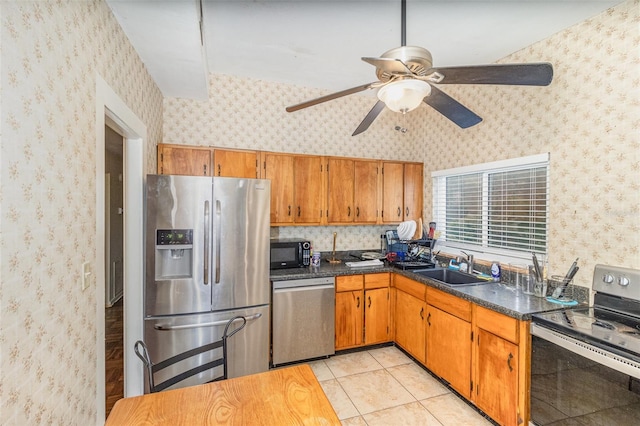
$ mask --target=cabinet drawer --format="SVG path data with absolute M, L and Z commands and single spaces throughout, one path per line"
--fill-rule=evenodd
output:
M 427 287 L 426 294 L 426 299 L 427 303 L 440 309 L 465 321 L 470 322 L 471 320 L 471 302 L 462 299 L 431 287 Z
M 363 290 L 363 274 L 358 274 L 356 275 L 352 275 L 340 276 L 336 277 L 336 292 Z
M 485 308 L 476 305 L 476 326 L 492 333 L 513 343 L 517 344 L 519 343 L 518 320 Z
M 367 274 L 364 275 L 364 285 L 365 289 L 382 288 L 389 286 L 390 278 L 390 273 L 386 272 L 385 273 Z
M 394 276 L 394 285 L 397 289 L 402 291 L 415 297 L 423 301 L 425 300 L 425 294 L 426 286 L 423 284 L 400 275 L 396 274 Z

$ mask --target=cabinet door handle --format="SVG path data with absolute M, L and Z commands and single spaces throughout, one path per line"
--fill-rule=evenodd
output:
M 359 217 L 360 216 L 360 212 L 359 207 L 356 207 L 356 217 Z
M 350 217 L 351 213 L 351 209 L 349 205 L 348 207 L 348 217 Z
M 288 216 L 291 216 L 291 205 L 288 205 Z
M 221 176 L 221 166 L 219 163 L 217 166 L 218 176 Z
M 510 372 L 513 371 L 513 368 L 511 364 L 511 360 L 513 359 L 513 356 L 510 352 L 507 359 L 507 364 Z
M 427 318 L 427 322 L 429 326 L 431 326 L 430 321 L 431 314 L 429 311 Z
M 401 209 L 402 208 L 398 207 L 397 214 L 398 217 L 401 217 Z
M 371 306 L 371 298 L 369 295 L 368 300 L 368 308 L 372 307 Z
M 405 210 L 406 211 L 406 215 L 408 218 L 409 214 L 409 209 L 407 206 Z
M 357 306 L 355 307 L 359 308 L 360 304 L 360 298 L 358 295 L 357 300 Z
M 301 208 L 302 207 L 298 206 L 298 217 L 302 216 L 301 215 Z
M 421 320 L 422 319 L 424 319 L 424 314 L 423 316 L 424 311 L 424 307 L 422 307 L 420 313 Z
M 205 164 L 203 164 L 203 175 L 206 176 L 207 174 L 207 165 Z

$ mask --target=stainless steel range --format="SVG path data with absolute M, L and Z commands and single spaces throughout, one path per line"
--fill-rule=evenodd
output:
M 593 278 L 594 302 L 592 307 L 565 308 L 561 310 L 533 315 L 531 327 L 532 341 L 531 379 L 531 423 L 537 425 L 640 425 L 640 270 L 602 265 L 596 265 Z

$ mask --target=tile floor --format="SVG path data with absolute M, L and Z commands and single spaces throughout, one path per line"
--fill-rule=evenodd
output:
M 430 375 L 402 352 L 393 346 L 374 349 L 335 356 L 325 360 L 313 361 L 309 363 L 317 377 L 343 425 L 348 426 L 363 425 L 376 426 L 380 425 L 461 426 L 491 425 L 491 423 Z

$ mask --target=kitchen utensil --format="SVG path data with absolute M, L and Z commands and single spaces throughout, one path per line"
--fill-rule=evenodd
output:
M 535 276 L 536 281 L 541 282 L 543 279 L 542 270 L 538 261 L 538 259 L 535 253 L 532 253 L 532 259 L 534 268 Z
M 341 263 L 341 261 L 340 259 L 336 259 L 335 255 L 336 253 L 336 244 L 337 232 L 334 232 L 333 235 L 333 247 L 332 254 L 331 258 L 327 259 L 329 263 Z
M 385 259 L 385 255 L 378 252 L 363 252 L 360 256 L 361 259 L 364 260 Z
M 572 299 L 572 295 L 567 294 L 567 288 L 572 279 L 573 279 L 579 268 L 577 265 L 579 258 L 577 258 L 572 264 L 566 275 L 560 279 L 561 283 L 553 292 L 551 298 L 556 299 Z

